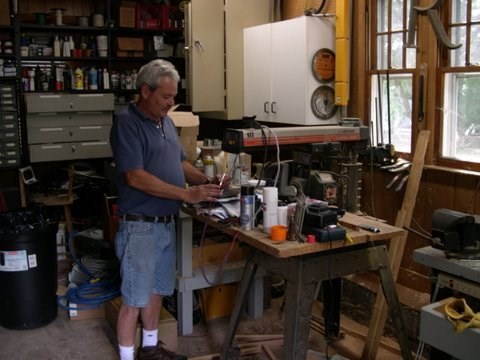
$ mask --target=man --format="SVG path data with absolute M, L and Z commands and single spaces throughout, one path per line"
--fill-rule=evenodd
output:
M 122 304 L 118 316 L 117 335 L 121 360 L 134 360 L 134 344 L 137 322 L 139 315 L 143 326 L 142 346 L 138 351 L 136 359 L 187 359 L 164 348 L 158 337 L 159 314 L 162 306 L 162 297 L 173 294 L 176 268 L 176 243 L 174 216 L 183 202 L 192 203 L 215 200 L 221 191 L 219 184 L 211 184 L 207 177 L 188 162 L 181 148 L 173 121 L 167 114 L 173 105 L 180 76 L 172 64 L 162 60 L 154 60 L 140 68 L 135 86 L 139 94 L 138 102 L 130 104 L 118 114 L 111 130 L 111 143 L 116 170 L 119 197 L 118 201 L 121 219 L 116 237 L 116 253 L 121 263 L 122 289 Z M 185 181 L 196 186 L 185 187 Z

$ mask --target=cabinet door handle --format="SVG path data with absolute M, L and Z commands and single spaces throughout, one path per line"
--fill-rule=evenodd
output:
M 203 45 L 200 40 L 194 40 L 194 45 L 200 49 L 202 53 L 203 51 L 204 53 L 204 49 Z
M 272 102 L 271 105 L 271 112 L 275 114 L 276 112 L 276 102 Z
M 264 102 L 264 112 L 268 114 L 269 112 L 269 102 Z

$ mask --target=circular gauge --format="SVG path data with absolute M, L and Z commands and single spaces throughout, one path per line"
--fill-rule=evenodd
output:
M 326 48 L 322 48 L 315 53 L 312 60 L 312 71 L 314 76 L 318 81 L 323 82 L 328 82 L 333 80 L 335 76 L 335 55 L 333 51 Z
M 322 85 L 316 89 L 312 95 L 311 100 L 311 105 L 312 111 L 316 117 L 320 119 L 325 120 L 332 118 L 335 114 L 338 108 L 335 104 L 334 89 L 326 85 Z

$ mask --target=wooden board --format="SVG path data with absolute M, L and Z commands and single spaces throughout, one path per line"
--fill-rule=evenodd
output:
M 409 226 L 412 219 L 413 213 L 417 198 L 420 181 L 422 176 L 424 163 L 430 135 L 430 131 L 423 130 L 419 132 L 405 195 L 402 206 L 396 217 L 395 225 L 400 227 Z M 380 288 L 377 296 L 370 328 L 369 329 L 367 340 L 362 355 L 362 359 L 375 359 L 387 316 L 387 308 L 383 292 Z M 396 281 L 402 260 L 408 233 L 405 234 L 395 239 L 389 248 L 389 255 L 393 278 Z

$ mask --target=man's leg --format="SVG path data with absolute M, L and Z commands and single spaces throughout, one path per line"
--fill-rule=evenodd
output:
M 134 346 L 138 317 L 140 310 L 139 308 L 132 307 L 122 303 L 119 311 L 117 323 L 117 338 L 119 346 L 121 360 L 132 360 L 134 353 Z

